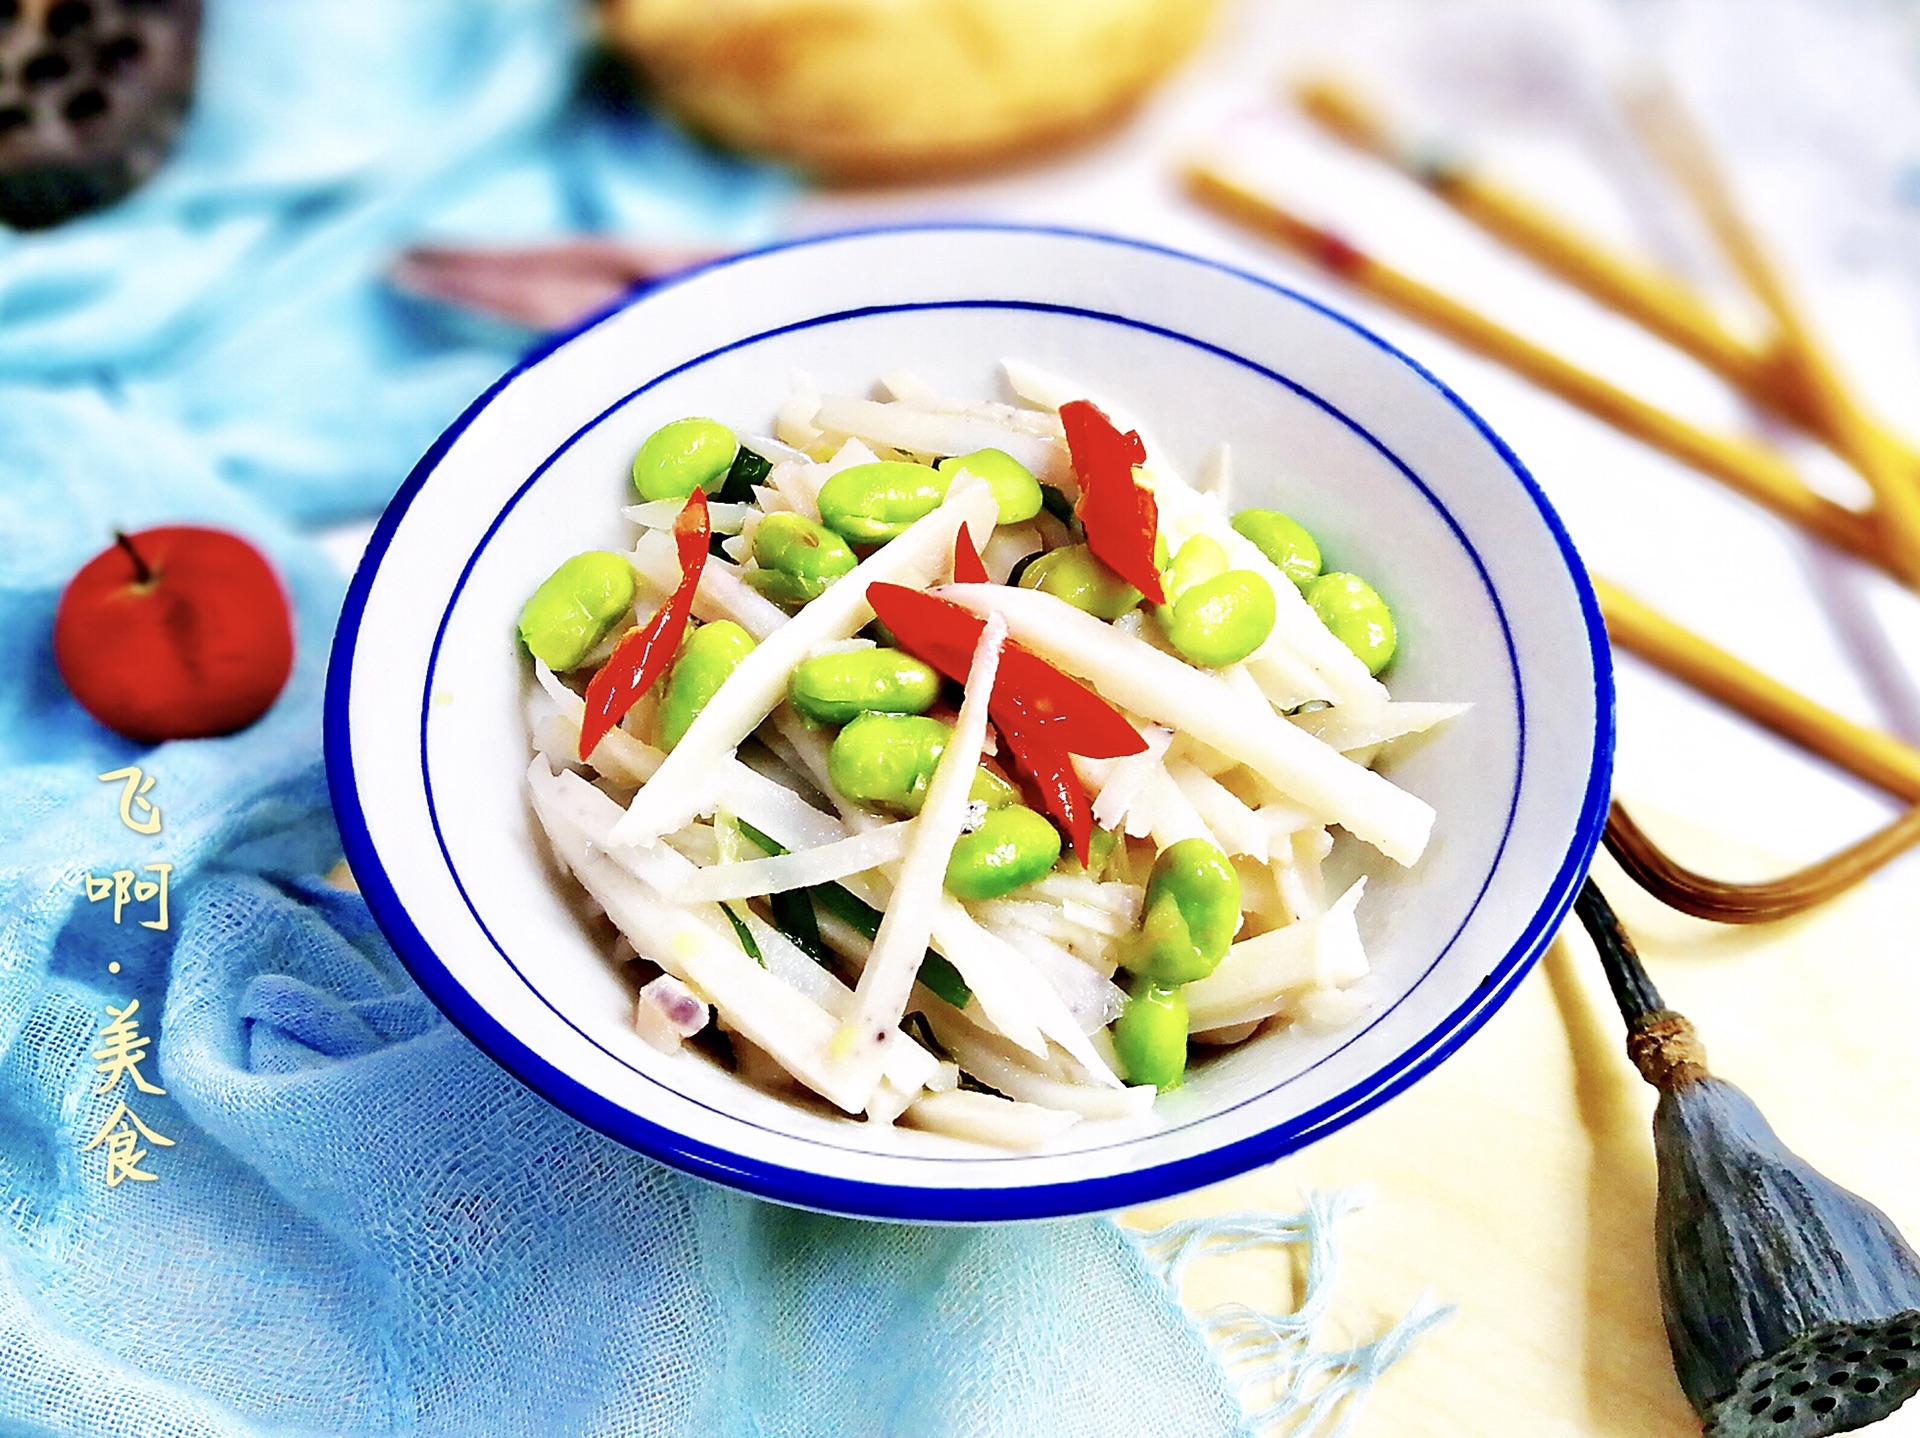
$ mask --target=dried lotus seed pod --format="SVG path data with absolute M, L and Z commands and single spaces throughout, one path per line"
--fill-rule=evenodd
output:
M 120 199 L 157 169 L 171 148 L 192 99 L 201 0 L 0 0 L 0 223 L 25 230 L 47 227 Z

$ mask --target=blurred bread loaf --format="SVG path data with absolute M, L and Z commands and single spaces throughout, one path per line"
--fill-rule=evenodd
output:
M 601 0 L 608 42 L 635 63 L 662 99 L 698 129 L 748 151 L 788 159 L 831 181 L 875 181 L 975 169 L 1063 144 L 1117 120 L 1192 49 L 1214 8 L 1213 0 Z

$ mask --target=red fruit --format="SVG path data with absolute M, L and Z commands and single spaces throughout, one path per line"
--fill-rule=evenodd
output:
M 133 740 L 148 742 L 228 734 L 256 721 L 277 698 L 291 670 L 294 644 L 289 605 L 274 571 L 257 549 L 232 534 L 205 528 L 172 525 L 127 536 L 86 564 L 69 583 L 58 606 L 53 637 L 55 660 L 75 699 L 100 723 Z

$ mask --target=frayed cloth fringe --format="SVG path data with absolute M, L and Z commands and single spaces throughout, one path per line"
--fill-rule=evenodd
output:
M 1238 1303 L 1223 1304 L 1195 1316 L 1195 1323 L 1220 1359 L 1236 1389 L 1253 1433 L 1278 1438 L 1337 1438 L 1347 1432 L 1377 1380 L 1410 1349 L 1419 1336 L 1451 1314 L 1453 1307 L 1423 1293 L 1399 1321 L 1369 1343 L 1345 1349 L 1315 1351 L 1313 1337 L 1332 1301 L 1339 1268 L 1339 1222 L 1368 1201 L 1364 1189 L 1308 1194 L 1303 1211 L 1289 1215 L 1244 1212 L 1176 1222 L 1155 1230 L 1128 1233 L 1150 1268 L 1177 1298 L 1187 1267 L 1203 1258 L 1227 1257 L 1262 1247 L 1305 1247 L 1305 1294 L 1291 1313 L 1269 1313 Z

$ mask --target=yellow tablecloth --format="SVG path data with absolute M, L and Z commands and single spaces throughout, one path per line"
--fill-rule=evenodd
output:
M 1655 1171 L 1649 1136 L 1654 1095 L 1625 1061 L 1622 1028 L 1597 962 L 1575 923 L 1485 1029 L 1417 1087 L 1345 1130 L 1263 1172 L 1127 1215 L 1137 1225 L 1239 1208 L 1292 1212 L 1304 1191 L 1370 1185 L 1373 1201 L 1343 1223 L 1339 1287 L 1322 1346 L 1375 1336 L 1426 1290 L 1458 1305 L 1377 1387 L 1352 1431 L 1356 1438 L 1387 1435 L 1680 1438 L 1700 1431 L 1671 1373 L 1651 1259 Z M 1913 1238 L 1920 1231 L 1920 896 L 1881 882 L 1791 924 L 1742 931 L 1701 923 L 1662 909 L 1604 860 L 1597 872 L 1668 1003 L 1696 1021 L 1715 1072 L 1747 1090 L 1790 1146 L 1833 1179 L 1874 1200 Z M 1231 1297 L 1263 1307 L 1290 1306 L 1293 1283 L 1287 1263 L 1219 1262 L 1195 1276 L 1186 1296 L 1199 1306 Z M 1735 842 L 1670 822 L 1647 825 L 1684 863 L 1727 878 L 1764 876 L 1785 867 Z M 1910 1405 L 1875 1434 L 1920 1433 L 1920 1406 Z

